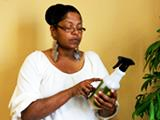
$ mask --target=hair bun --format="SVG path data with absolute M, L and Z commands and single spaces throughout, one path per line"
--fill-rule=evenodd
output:
M 57 25 L 60 21 L 64 19 L 65 15 L 69 12 L 75 12 L 79 14 L 81 16 L 79 12 L 75 7 L 70 5 L 57 4 L 55 5 L 50 6 L 46 11 L 45 16 L 45 18 L 46 22 L 50 25 Z
M 46 11 L 45 18 L 46 22 L 50 25 L 55 25 L 59 22 L 61 18 L 58 16 L 62 16 L 60 15 L 64 13 L 62 13 L 64 9 L 64 5 L 62 4 L 55 4 L 57 5 L 53 5 L 49 7 Z

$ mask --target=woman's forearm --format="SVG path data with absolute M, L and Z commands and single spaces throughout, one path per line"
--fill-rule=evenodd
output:
M 65 90 L 54 95 L 47 98 L 39 99 L 32 103 L 22 112 L 21 116 L 22 120 L 39 120 L 45 117 L 50 114 L 56 110 L 65 103 L 73 96 L 72 91 L 71 89 L 66 89 L 68 90 Z
M 78 96 L 80 95 L 86 97 L 93 89 L 93 88 L 90 84 L 95 81 L 100 81 L 100 79 L 96 78 L 92 78 L 83 81 L 70 88 L 56 94 L 47 98 L 39 99 L 34 102 L 33 102 L 23 111 L 22 112 L 22 120 L 38 120 L 43 118 L 54 112 L 60 107 L 64 104 L 71 98 L 74 96 Z

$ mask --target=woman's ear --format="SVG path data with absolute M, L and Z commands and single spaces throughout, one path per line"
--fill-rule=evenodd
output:
M 51 35 L 55 40 L 56 36 L 56 31 L 55 27 L 51 25 L 50 28 Z
M 55 30 L 55 27 L 52 25 L 50 25 L 50 30 L 53 31 Z

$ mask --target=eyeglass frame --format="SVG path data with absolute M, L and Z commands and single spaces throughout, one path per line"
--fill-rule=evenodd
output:
M 87 29 L 83 27 L 79 28 L 72 27 L 70 28 L 64 27 L 60 25 L 56 24 L 58 25 L 55 25 L 55 26 L 68 33 L 71 33 L 75 31 L 76 30 L 80 33 L 81 33 Z

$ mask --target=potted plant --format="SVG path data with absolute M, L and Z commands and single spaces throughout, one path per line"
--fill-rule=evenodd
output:
M 148 119 L 151 120 L 160 120 L 160 39 L 149 46 L 146 51 L 144 60 L 145 58 L 145 63 L 144 70 L 147 69 L 148 71 L 148 72 L 144 74 L 143 79 L 144 81 L 141 87 L 141 93 L 137 95 L 136 99 L 135 108 L 134 113 L 133 111 L 132 118 L 134 119 L 139 116 L 139 117 L 144 118 L 145 115 L 147 115 Z M 158 29 L 157 32 L 160 33 L 160 29 Z

